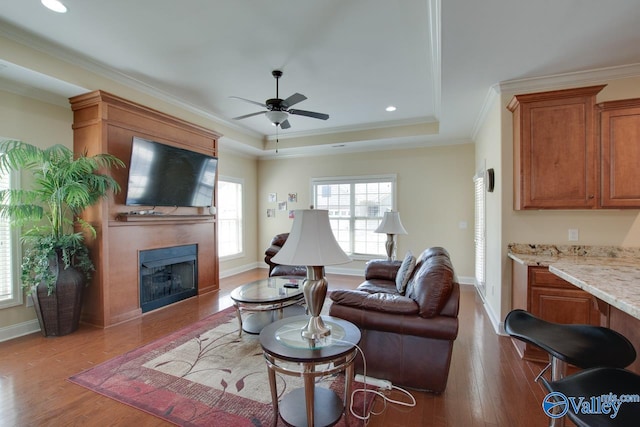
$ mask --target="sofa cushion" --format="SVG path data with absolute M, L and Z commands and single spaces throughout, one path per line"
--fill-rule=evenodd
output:
M 336 304 L 343 305 L 369 310 L 398 314 L 414 315 L 418 313 L 418 305 L 413 299 L 396 294 L 386 293 L 382 292 L 378 293 L 369 293 L 365 291 L 355 290 L 337 290 L 330 293 L 330 297 Z
M 450 296 L 453 287 L 454 275 L 454 271 L 448 256 L 444 255 L 435 255 L 424 257 L 424 252 L 420 258 L 413 275 L 407 292 L 407 296 L 415 300 L 418 304 L 420 308 L 419 315 L 425 318 L 430 318 L 439 314 Z
M 371 280 L 366 280 L 357 287 L 357 290 L 362 291 L 369 293 L 386 293 L 397 294 L 397 289 L 394 281 L 378 279 L 369 279 Z
M 396 276 L 395 281 L 397 291 L 404 296 L 408 282 L 415 267 L 416 259 L 413 255 L 411 251 L 407 251 L 407 252 L 401 265 Z
M 380 259 L 375 259 L 367 262 L 365 269 L 365 280 L 380 279 L 394 282 L 401 264 L 401 261 L 392 261 Z

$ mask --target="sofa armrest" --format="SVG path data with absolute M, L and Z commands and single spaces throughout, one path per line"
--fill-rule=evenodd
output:
M 356 290 L 338 290 L 331 292 L 330 297 L 334 304 L 349 306 L 361 309 L 394 314 L 399 314 L 414 315 L 418 313 L 419 308 L 416 302 L 410 298 L 398 294 L 382 293 L 372 293 Z
M 399 269 L 402 263 L 401 261 L 393 261 L 377 259 L 375 260 L 371 260 L 366 264 L 365 269 L 365 280 L 379 279 L 393 281 L 394 283 Z
M 409 315 L 384 312 L 378 312 L 341 304 L 332 304 L 330 308 L 329 315 L 344 319 L 355 324 L 362 331 L 367 330 L 387 332 L 400 335 L 408 335 L 435 339 L 448 340 L 455 340 L 458 333 L 458 318 L 445 316 L 437 316 L 427 319 L 423 318 L 416 314 Z

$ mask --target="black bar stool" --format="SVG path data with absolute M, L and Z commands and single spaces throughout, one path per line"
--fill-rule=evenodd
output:
M 557 382 L 566 376 L 567 363 L 583 369 L 598 367 L 625 368 L 636 359 L 636 352 L 632 344 L 626 337 L 611 329 L 599 326 L 587 325 L 561 324 L 549 322 L 539 318 L 524 310 L 517 309 L 512 311 L 506 316 L 504 324 L 506 332 L 513 337 L 537 346 L 549 353 L 550 357 L 550 362 L 536 378 L 537 382 L 540 378 L 548 389 L 550 382 Z M 564 426 L 564 418 L 550 418 L 550 426 L 559 427 Z M 550 380 L 545 379 L 544 374 L 551 367 Z
M 590 368 L 556 381 L 544 383 L 550 392 L 562 393 L 563 397 L 559 395 L 555 402 L 578 427 L 637 427 L 640 423 L 640 402 L 636 398 L 640 397 L 640 376 L 627 370 L 618 368 Z M 584 397 L 583 406 L 579 404 L 579 397 Z M 617 408 L 610 404 L 615 401 L 619 402 Z M 613 396 L 610 394 L 615 394 L 616 400 L 611 400 Z M 589 413 L 590 410 L 597 413 Z M 571 401 L 569 397 L 574 397 Z

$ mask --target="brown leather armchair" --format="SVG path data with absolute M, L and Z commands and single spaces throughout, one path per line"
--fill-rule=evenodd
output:
M 458 334 L 459 285 L 447 251 L 443 248 L 436 247 L 425 250 L 416 261 L 415 267 L 409 276 L 405 293 L 399 292 L 396 280 L 402 264 L 398 261 L 372 260 L 365 267 L 365 281 L 355 290 L 336 290 L 329 295 L 332 301 L 329 314 L 349 321 L 360 327 L 362 335 L 360 345 L 366 358 L 367 376 L 389 380 L 395 385 L 440 393 L 446 388 L 454 341 Z M 356 372 L 365 373 L 362 358 L 356 358 Z
M 306 266 L 294 266 L 282 265 L 272 262 L 271 258 L 276 255 L 285 243 L 290 233 L 282 233 L 273 237 L 271 241 L 270 246 L 266 249 L 264 261 L 269 265 L 269 276 L 297 276 L 306 277 Z

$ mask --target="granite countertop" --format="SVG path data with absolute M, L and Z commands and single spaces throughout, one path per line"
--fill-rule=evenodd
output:
M 511 244 L 509 248 L 509 257 L 515 261 L 530 266 L 541 266 L 548 267 L 549 271 L 576 286 L 588 292 L 594 296 L 628 314 L 640 319 L 640 248 L 625 248 L 585 246 L 521 245 Z

